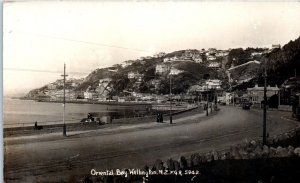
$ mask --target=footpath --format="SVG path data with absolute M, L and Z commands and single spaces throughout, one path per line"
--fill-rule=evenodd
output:
M 189 114 L 183 114 L 177 117 L 172 119 L 172 125 L 169 121 L 169 117 L 165 118 L 163 123 L 159 123 L 155 121 L 151 122 L 144 122 L 132 124 L 111 124 L 103 125 L 102 124 L 103 128 L 84 130 L 69 131 L 67 126 L 67 137 L 63 137 L 62 129 L 59 131 L 49 133 L 49 132 L 35 134 L 34 132 L 30 134 L 4 137 L 4 141 L 6 145 L 20 144 L 25 143 L 30 143 L 46 141 L 67 140 L 73 138 L 77 138 L 93 136 L 97 136 L 111 134 L 117 134 L 129 132 L 131 131 L 142 130 L 157 128 L 161 128 L 179 125 L 198 122 L 211 116 L 217 114 L 217 111 L 212 111 L 212 114 L 209 110 L 209 116 L 206 116 L 206 112 L 197 108 L 196 110 Z

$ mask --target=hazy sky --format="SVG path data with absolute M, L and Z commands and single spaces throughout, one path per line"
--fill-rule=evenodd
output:
M 4 52 L 4 95 L 27 91 L 34 88 L 42 86 L 59 78 L 63 70 L 63 62 L 67 64 L 67 72 L 78 72 L 83 74 L 69 73 L 70 77 L 84 76 L 96 68 L 109 66 L 127 60 L 149 55 L 162 51 L 169 52 L 177 50 L 190 48 L 199 49 L 213 47 L 220 49 L 239 47 L 254 47 L 269 46 L 273 44 L 284 44 L 300 36 L 300 2 L 282 2 L 278 3 L 272 2 L 160 2 L 83 2 L 75 1 L 51 2 L 47 1 L 41 2 L 22 2 L 4 3 L 3 22 Z M 51 71 L 60 71 L 61 73 L 36 72 L 32 70 Z

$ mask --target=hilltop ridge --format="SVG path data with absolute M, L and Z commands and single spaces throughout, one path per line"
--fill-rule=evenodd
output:
M 69 99 L 111 99 L 115 96 L 121 97 L 131 95 L 134 93 L 145 93 L 163 95 L 169 93 L 169 75 L 171 72 L 172 82 L 172 94 L 184 94 L 191 93 L 194 86 L 203 86 L 207 79 L 219 80 L 221 87 L 224 91 L 237 90 L 243 90 L 256 84 L 261 82 L 263 64 L 260 64 L 266 59 L 270 60 L 267 63 L 268 67 L 269 83 L 272 84 L 280 85 L 287 79 L 293 75 L 289 70 L 294 69 L 299 70 L 300 64 L 300 38 L 299 38 L 281 47 L 275 44 L 272 49 L 262 48 L 257 48 L 218 50 L 214 48 L 198 50 L 194 49 L 180 50 L 169 53 L 162 52 L 152 56 L 142 57 L 135 60 L 127 60 L 121 63 L 106 68 L 96 69 L 90 73 L 87 77 L 80 79 L 67 80 L 66 85 L 66 89 L 69 94 Z M 31 90 L 24 98 L 37 99 L 38 97 L 49 98 L 54 98 L 58 99 L 62 97 L 62 80 L 58 80 L 54 82 L 37 89 Z

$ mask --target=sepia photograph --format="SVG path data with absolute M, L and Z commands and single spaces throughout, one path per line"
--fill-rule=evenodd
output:
M 8 0 L 3 3 L 3 138 L 3 182 L 9 183 L 182 183 L 300 183 L 300 176 L 300 7 L 300 1 L 98 1 L 56 1 Z

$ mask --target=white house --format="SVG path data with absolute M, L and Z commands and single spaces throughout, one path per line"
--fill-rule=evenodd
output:
M 208 67 L 212 68 L 216 68 L 220 67 L 221 64 L 218 62 L 213 62 L 209 63 Z
M 84 94 L 84 98 L 87 99 L 97 99 L 98 97 L 98 93 L 91 91 L 85 91 Z
M 169 70 L 169 66 L 165 64 L 157 64 L 155 70 L 157 71 L 154 71 L 158 74 L 162 74 L 168 71 Z
M 167 57 L 168 58 L 164 58 L 163 61 L 164 62 L 170 62 L 171 60 L 171 59 Z
M 171 68 L 170 73 L 172 75 L 177 75 L 183 72 L 183 71 L 175 68 Z
M 134 79 L 137 73 L 131 71 L 131 72 L 128 73 L 128 79 Z
M 139 72 L 132 72 L 132 71 L 128 73 L 128 79 L 136 79 L 141 80 L 144 75 L 142 74 L 137 73 Z
M 104 79 L 100 79 L 99 82 L 99 86 L 102 85 L 106 85 L 113 80 L 110 78 L 102 78 Z
M 132 60 L 129 60 L 122 62 L 121 65 L 123 68 L 128 66 L 134 63 L 136 61 Z
M 56 88 L 56 84 L 50 83 L 51 84 L 47 84 L 49 85 L 47 86 L 49 90 L 55 90 Z
M 215 79 L 209 79 L 211 80 L 207 80 L 205 83 L 208 89 L 221 89 L 221 80 Z

